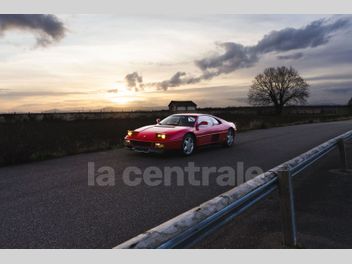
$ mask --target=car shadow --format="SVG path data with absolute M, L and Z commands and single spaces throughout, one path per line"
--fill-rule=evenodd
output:
M 129 155 L 132 159 L 132 157 L 155 160 L 156 159 L 162 160 L 177 159 L 188 159 L 192 157 L 196 157 L 200 155 L 208 154 L 209 153 L 214 152 L 214 154 L 219 154 L 217 153 L 222 152 L 229 149 L 230 148 L 226 148 L 220 144 L 215 144 L 211 145 L 203 146 L 199 148 L 191 155 L 189 156 L 182 155 L 181 151 L 168 151 L 161 153 L 150 153 L 136 152 L 128 149 Z M 235 147 L 237 143 L 235 143 L 233 147 Z

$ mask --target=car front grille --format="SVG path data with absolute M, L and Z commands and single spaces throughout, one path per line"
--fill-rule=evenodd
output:
M 132 140 L 131 143 L 133 147 L 149 148 L 151 148 L 153 145 L 153 143 L 149 142 L 138 141 Z

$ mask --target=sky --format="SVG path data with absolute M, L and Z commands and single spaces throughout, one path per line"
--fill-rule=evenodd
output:
M 285 66 L 293 66 L 310 85 L 310 96 L 307 104 L 346 104 L 352 96 L 352 16 L 344 15 L 216 15 L 174 16 L 152 15 L 147 16 L 97 15 L 0 15 L 0 112 L 86 111 L 104 109 L 122 110 L 153 109 L 166 108 L 170 100 L 193 100 L 201 107 L 248 106 L 247 97 L 248 91 L 255 76 L 268 67 Z

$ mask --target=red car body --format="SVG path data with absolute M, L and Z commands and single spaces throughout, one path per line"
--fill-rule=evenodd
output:
M 234 123 L 226 121 L 220 118 L 211 115 L 201 114 L 194 114 L 189 113 L 185 114 L 178 114 L 172 115 L 162 121 L 154 125 L 145 126 L 132 131 L 129 131 L 125 138 L 125 146 L 133 150 L 141 152 L 162 152 L 166 150 L 182 150 L 184 140 L 186 136 L 191 136 L 194 140 L 194 148 L 206 145 L 218 143 L 226 143 L 229 130 L 233 133 L 233 140 L 235 137 L 236 127 Z M 163 125 L 164 120 L 182 118 L 187 120 L 187 122 L 191 120 L 187 125 Z M 207 120 L 211 122 L 206 122 Z

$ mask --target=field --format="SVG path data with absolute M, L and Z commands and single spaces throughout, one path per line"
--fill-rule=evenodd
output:
M 111 115 L 103 116 L 92 118 L 92 115 L 80 113 L 76 113 L 74 119 L 66 120 L 53 114 L 45 114 L 44 118 L 38 119 L 37 117 L 25 118 L 17 114 L 3 115 L 0 124 L 0 166 L 9 165 L 52 158 L 81 153 L 104 150 L 121 147 L 124 135 L 128 129 L 134 129 L 141 126 L 155 123 L 156 118 L 163 118 L 170 114 L 168 111 L 157 111 L 155 112 L 144 112 L 131 114 Z M 275 115 L 268 111 L 252 112 L 253 108 L 229 109 L 202 109 L 201 112 L 207 112 L 236 123 L 240 131 L 255 129 L 263 129 L 276 126 L 282 126 L 294 124 L 318 122 L 346 119 L 352 118 L 352 112 L 350 108 L 343 107 L 343 111 L 339 110 L 329 111 L 311 111 L 300 113 L 296 111 L 290 111 L 280 116 Z

